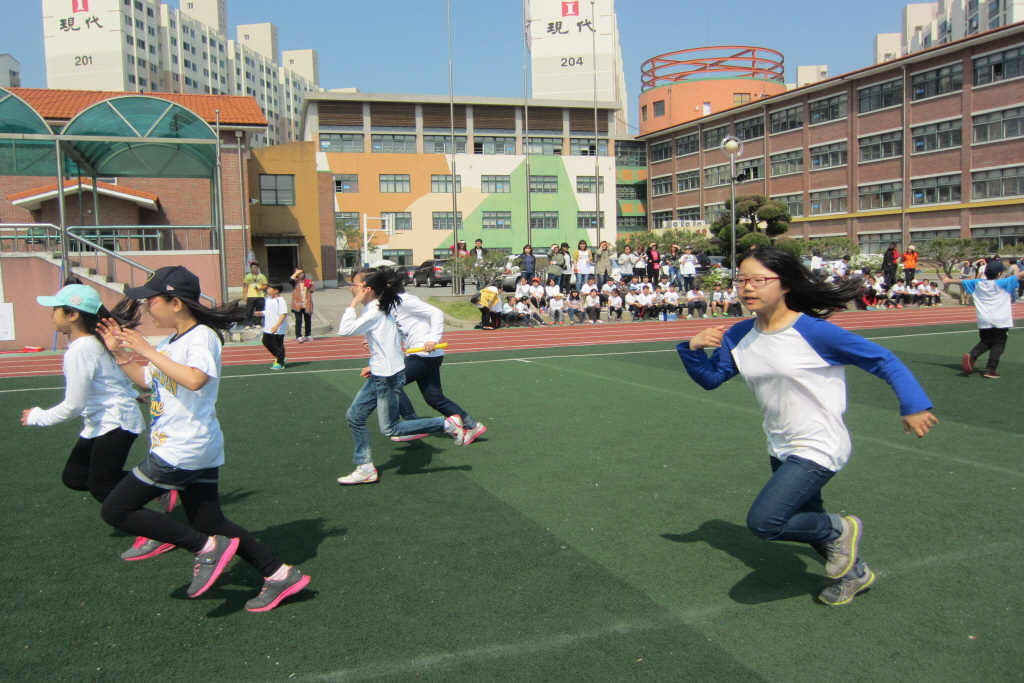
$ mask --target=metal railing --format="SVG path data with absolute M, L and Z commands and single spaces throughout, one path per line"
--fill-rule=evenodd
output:
M 71 226 L 65 231 L 69 241 L 68 260 L 75 260 L 78 267 L 90 268 L 82 259 L 91 257 L 93 261 L 92 271 L 104 276 L 110 281 L 124 284 L 129 287 L 135 287 L 136 271 L 142 271 L 145 275 L 143 282 L 156 271 L 134 261 L 115 251 L 71 231 L 83 226 Z M 52 258 L 61 259 L 61 228 L 52 224 L 0 224 L 0 252 L 13 252 L 49 254 Z M 202 299 L 216 307 L 216 299 L 201 293 Z M 182 229 L 194 229 L 198 226 L 182 226 Z M 94 230 L 96 226 L 84 226 Z M 65 273 L 64 278 L 68 277 L 72 273 Z M 120 276 L 118 271 L 119 265 L 122 270 Z M 127 226 L 131 229 L 139 226 Z
M 182 226 L 138 225 L 116 226 L 74 225 L 67 228 L 69 234 L 75 234 L 114 251 L 168 251 L 191 250 L 213 250 L 211 226 L 188 225 Z

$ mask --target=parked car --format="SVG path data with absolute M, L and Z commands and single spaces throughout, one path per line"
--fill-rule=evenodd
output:
M 431 287 L 437 284 L 444 286 L 450 285 L 452 281 L 451 272 L 447 269 L 448 259 L 432 259 L 424 262 L 414 271 L 412 281 L 415 286 L 420 286 L 424 283 Z
M 405 284 L 414 284 L 414 274 L 417 270 L 417 266 L 413 265 L 404 265 L 402 266 L 398 266 L 394 269 L 405 274 Z
M 517 262 L 521 258 L 522 254 L 508 254 L 502 273 L 502 287 L 504 291 L 509 292 L 514 291 L 516 283 L 521 276 L 521 269 Z M 535 273 L 535 277 L 540 278 L 546 285 L 546 274 L 548 263 L 548 254 L 535 254 L 537 260 Z

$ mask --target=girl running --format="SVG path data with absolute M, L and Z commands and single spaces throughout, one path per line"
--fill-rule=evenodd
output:
M 225 518 L 220 507 L 218 492 L 219 467 L 224 461 L 224 444 L 215 409 L 221 371 L 222 332 L 244 317 L 236 303 L 211 309 L 200 304 L 200 279 L 182 266 L 159 268 L 143 286 L 124 290 L 128 298 L 144 299 L 148 312 L 158 327 L 174 329 L 175 333 L 153 348 L 142 335 L 107 317 L 100 325 L 103 338 L 124 374 L 139 386 L 152 386 L 150 453 L 114 489 L 102 504 L 103 521 L 125 532 L 139 536 L 127 559 L 144 559 L 181 547 L 195 554 L 192 583 L 186 592 L 191 599 L 200 596 L 212 586 L 236 552 L 266 578 L 261 594 L 246 603 L 246 609 L 255 613 L 271 610 L 285 598 L 305 588 L 310 578 L 279 560 L 244 529 Z M 189 524 L 144 508 L 148 502 L 169 492 L 178 490 Z M 149 362 L 145 367 L 134 362 L 132 352 Z
M 71 284 L 63 288 L 54 296 L 37 296 L 38 304 L 53 307 L 53 320 L 56 331 L 69 336 L 69 344 L 63 360 L 66 388 L 64 401 L 47 411 L 37 407 L 24 411 L 20 422 L 28 426 L 52 426 L 83 416 L 84 426 L 64 468 L 62 480 L 66 487 L 79 491 L 88 491 L 101 504 L 126 474 L 124 466 L 133 443 L 145 427 L 136 398 L 139 394 L 120 370 L 103 342 L 98 327 L 101 319 L 114 319 L 125 329 L 137 327 L 139 320 L 138 306 L 133 300 L 125 299 L 111 312 L 104 307 L 97 292 L 87 285 Z M 167 512 L 173 502 L 169 496 L 163 501 Z
M 898 397 L 904 430 L 922 437 L 939 421 L 929 411 L 932 405 L 913 375 L 890 351 L 823 320 L 853 299 L 861 286 L 856 278 L 835 286 L 820 282 L 790 253 L 773 247 L 751 251 L 742 262 L 737 280 L 742 301 L 757 317 L 730 327 L 709 327 L 676 347 L 690 377 L 707 390 L 713 389 L 737 374 L 742 374 L 761 406 L 773 474 L 755 500 L 746 518 L 749 529 L 760 538 L 808 543 L 826 558 L 826 575 L 837 580 L 818 596 L 828 605 L 845 605 L 875 582 L 875 576 L 858 555 L 863 528 L 859 518 L 826 513 L 820 491 L 845 464 L 851 452 L 851 440 L 842 418 L 846 405 L 845 365 L 856 365 L 887 381 Z M 710 358 L 702 350 L 706 348 L 716 349 Z
M 337 480 L 339 484 L 350 485 L 378 482 L 378 474 L 373 464 L 366 420 L 376 407 L 381 431 L 388 437 L 424 434 L 443 431 L 452 435 L 458 445 L 465 445 L 466 430 L 458 413 L 449 416 L 400 421 L 400 401 L 405 383 L 405 358 L 401 348 L 402 333 L 396 321 L 396 312 L 401 303 L 400 296 L 404 275 L 389 269 L 358 273 L 353 277 L 353 299 L 340 320 L 339 334 L 343 336 L 364 335 L 370 351 L 370 364 L 360 373 L 367 381 L 357 394 L 346 414 L 346 419 L 351 429 L 355 445 L 354 455 L 355 471 Z M 356 316 L 355 306 L 364 304 L 363 315 Z

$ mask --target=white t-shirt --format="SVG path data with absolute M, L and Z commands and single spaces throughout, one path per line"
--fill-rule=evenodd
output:
M 152 363 L 144 367 L 145 380 L 153 393 L 150 406 L 150 451 L 172 466 L 188 470 L 198 470 L 220 466 L 224 461 L 223 437 L 216 414 L 215 404 L 218 396 L 221 361 L 221 342 L 214 329 L 198 324 L 181 334 L 166 338 L 155 348 L 159 353 L 178 363 L 197 369 L 208 376 L 207 382 L 197 391 L 188 390 L 172 380 Z
M 711 301 L 727 301 L 727 291 L 718 289 L 711 292 Z
M 351 307 L 346 308 L 339 325 L 339 335 L 344 336 L 364 335 L 371 353 L 369 364 L 372 375 L 380 377 L 390 377 L 406 369 L 401 347 L 401 334 L 394 316 L 384 314 L 380 311 L 378 302 L 374 300 L 365 305 L 362 315 L 357 317 L 355 309 Z
M 99 340 L 93 335 L 72 341 L 64 355 L 63 362 L 66 385 L 65 397 L 62 403 L 48 410 L 35 407 L 29 413 L 27 424 L 31 426 L 49 426 L 65 422 L 81 415 L 85 421 L 80 437 L 91 439 L 118 428 L 137 434 L 143 431 L 144 423 L 136 398 L 138 393 Z
M 822 266 L 822 257 L 818 256 L 812 256 L 811 261 L 811 269 L 812 271 L 820 269 Z
M 664 301 L 672 305 L 678 305 L 680 298 L 679 292 L 670 290 L 664 293 L 663 297 Z
M 287 332 L 288 326 L 288 306 L 283 297 L 279 296 L 272 298 L 268 296 L 265 300 L 263 332 L 269 334 L 283 335 Z M 281 315 L 285 316 L 276 332 L 272 331 Z
M 516 312 L 522 315 L 529 316 L 531 311 L 529 306 L 526 302 L 520 301 L 515 306 Z
M 600 307 L 600 299 L 595 292 L 588 295 L 585 300 L 585 307 Z
M 621 308 L 623 304 L 622 298 L 617 295 L 611 295 L 608 300 L 609 307 L 614 308 Z
M 691 301 L 704 300 L 703 293 L 699 291 L 695 293 L 693 290 L 689 290 L 686 295 L 687 297 L 687 302 Z
M 552 285 L 544 287 L 544 292 L 549 301 L 554 298 L 555 295 L 560 293 L 560 287 L 556 285 Z
M 640 299 L 641 295 L 632 291 L 630 291 L 626 296 L 625 300 L 626 304 L 630 306 L 635 305 L 640 305 Z
M 599 289 L 596 284 L 592 284 L 588 282 L 588 283 L 584 284 L 579 288 L 580 290 L 581 296 L 588 295 L 591 291 Z
M 654 302 L 654 298 L 652 294 L 648 293 L 641 293 L 637 298 L 638 305 L 643 306 L 651 306 Z
M 578 251 L 576 265 L 577 273 L 586 275 L 594 273 L 594 264 L 591 257 L 591 252 L 588 250 Z
M 694 254 L 684 254 L 680 258 L 680 274 L 686 276 L 692 276 L 696 274 L 697 258 Z
M 548 304 L 549 308 L 553 310 L 562 310 L 564 307 L 564 299 L 560 296 L 549 299 Z
M 529 291 L 530 295 L 538 299 L 543 298 L 545 294 L 545 288 L 539 284 L 531 287 Z
M 516 298 L 518 299 L 530 296 L 530 286 L 527 284 L 517 284 L 516 288 L 515 293 Z
M 427 342 L 437 343 L 441 341 L 444 325 L 444 315 L 441 310 L 424 302 L 414 295 L 403 293 L 399 295 L 401 302 L 394 313 L 399 330 L 403 337 L 403 346 L 407 349 L 422 347 Z M 428 357 L 444 356 L 443 350 L 436 349 L 432 352 L 419 352 L 413 355 Z
M 1010 328 L 1014 327 L 1011 306 L 1012 296 L 1019 285 L 1018 279 L 1014 276 L 992 280 L 966 280 L 962 282 L 963 290 L 968 294 L 972 295 L 978 319 L 978 325 L 979 329 L 1000 328 Z

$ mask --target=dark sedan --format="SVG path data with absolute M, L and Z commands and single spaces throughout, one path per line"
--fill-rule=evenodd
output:
M 452 281 L 452 277 L 450 272 L 447 268 L 448 260 L 432 259 L 425 262 L 418 267 L 413 274 L 412 282 L 416 287 L 426 283 L 430 288 L 438 284 L 445 286 L 450 285 Z

